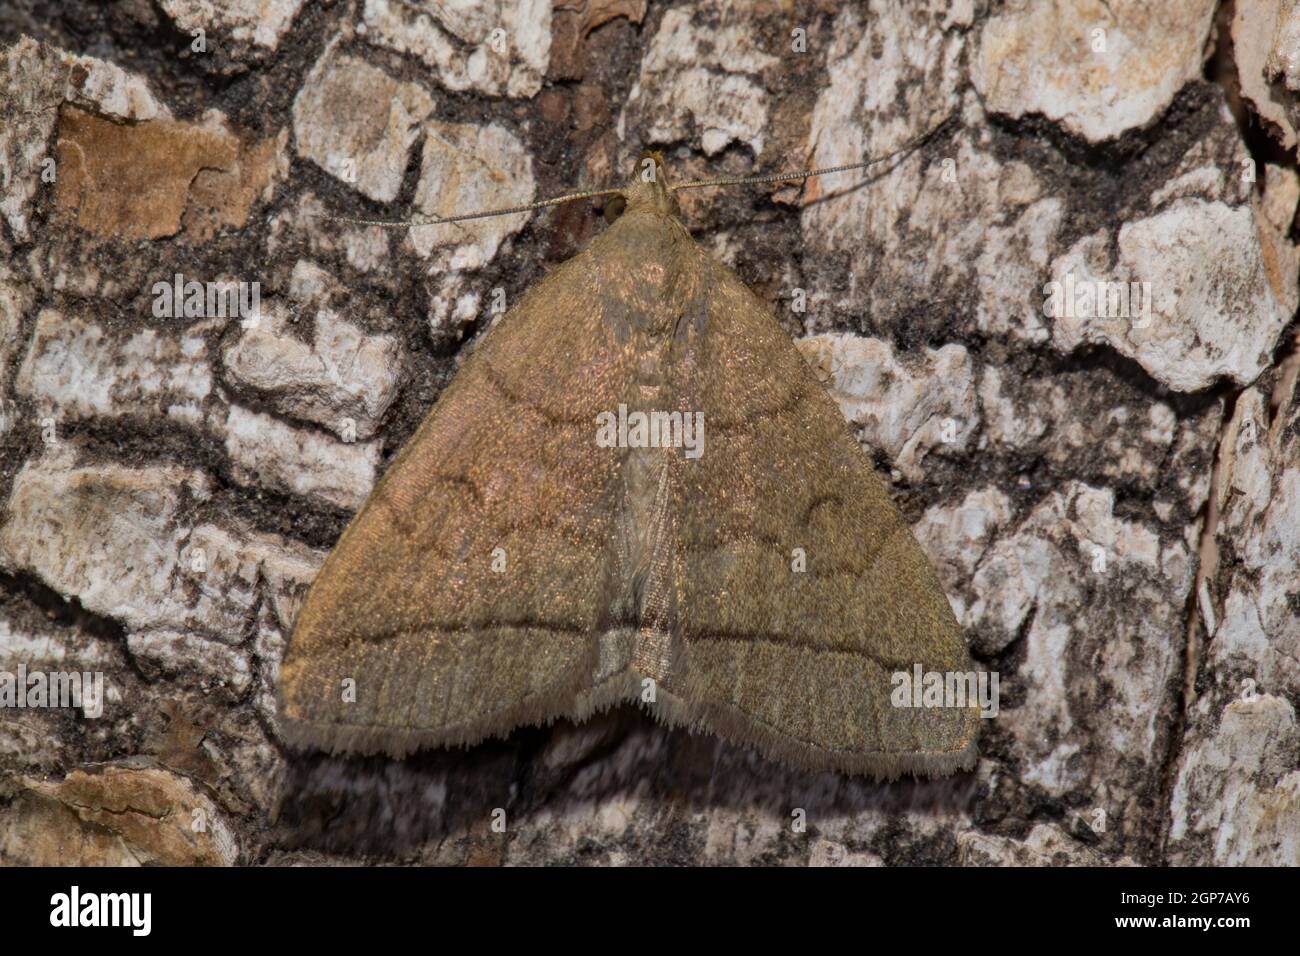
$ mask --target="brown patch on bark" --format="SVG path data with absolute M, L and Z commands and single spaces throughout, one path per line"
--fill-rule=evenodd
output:
M 641 23 L 645 17 L 648 0 L 559 0 L 554 6 L 552 17 L 552 41 L 548 77 L 553 80 L 583 80 L 587 66 L 586 41 L 592 31 L 618 17 L 625 17 L 633 23 Z
M 222 226 L 243 227 L 254 202 L 269 188 L 281 163 L 285 134 L 245 146 L 238 137 L 219 127 L 164 120 L 127 124 L 114 122 L 74 106 L 63 107 L 57 128 L 57 169 L 56 204 L 85 230 L 99 236 L 129 239 L 157 239 L 176 235 L 183 230 L 189 241 L 204 242 Z

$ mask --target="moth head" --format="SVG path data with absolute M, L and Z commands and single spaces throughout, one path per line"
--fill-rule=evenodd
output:
M 663 215 L 679 217 L 681 212 L 668 181 L 663 156 L 659 151 L 644 150 L 638 158 L 631 179 L 620 195 L 605 204 L 605 216 L 611 222 L 627 210 L 641 210 L 658 212 Z

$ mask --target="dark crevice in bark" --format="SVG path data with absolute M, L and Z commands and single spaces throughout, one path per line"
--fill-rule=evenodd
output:
M 77 599 L 63 596 L 35 575 L 26 571 L 0 571 L 0 592 L 20 596 L 36 607 L 48 621 L 60 628 L 73 627 L 94 637 L 125 645 L 126 629 L 122 624 L 114 619 L 85 609 Z

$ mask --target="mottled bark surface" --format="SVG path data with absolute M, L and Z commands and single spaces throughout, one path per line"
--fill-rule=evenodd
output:
M 1300 441 L 1295 126 L 1300 120 L 1300 10 L 1294 0 L 1185 0 L 1157 13 L 1138 1 L 793 3 L 499 0 L 467 4 L 134 1 L 6 5 L 0 22 L 0 671 L 103 673 L 103 715 L 52 707 L 0 711 L 0 860 L 11 863 L 280 863 L 306 861 L 518 863 L 1300 863 Z M 937 568 L 978 660 L 1001 673 L 1001 714 L 986 723 L 977 770 L 937 781 L 884 783 L 790 771 L 715 738 L 664 729 L 633 707 L 402 761 L 290 752 L 273 730 L 276 669 L 303 594 L 342 528 L 496 314 L 603 227 L 596 203 L 402 233 L 319 218 L 323 215 L 396 218 L 510 206 L 572 190 L 622 185 L 641 147 L 659 147 L 679 180 L 836 165 L 891 151 L 952 116 L 939 137 L 876 170 L 784 186 L 707 189 L 680 194 L 695 237 L 756 289 L 825 380 Z M 257 321 L 163 307 L 178 273 L 186 283 L 260 283 Z M 1049 303 L 1049 285 L 1135 290 L 1128 317 Z

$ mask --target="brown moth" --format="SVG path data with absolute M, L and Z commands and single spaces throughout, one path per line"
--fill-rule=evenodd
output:
M 659 159 L 621 191 L 624 213 L 583 251 L 542 279 L 488 332 L 393 462 L 325 562 L 297 619 L 279 677 L 280 726 L 289 743 L 341 752 L 404 754 L 420 747 L 470 744 L 526 724 L 575 719 L 622 702 L 638 702 L 665 723 L 711 732 L 798 767 L 880 776 L 945 774 L 974 764 L 977 708 L 896 706 L 894 674 L 972 671 L 963 635 L 936 576 L 832 399 L 761 300 L 692 241 Z M 701 422 L 696 449 L 598 440 L 600 429 L 618 415 L 621 438 L 638 411 L 651 422 Z

